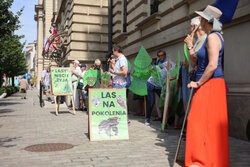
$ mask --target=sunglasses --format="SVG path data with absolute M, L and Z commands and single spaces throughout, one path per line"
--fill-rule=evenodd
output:
M 164 55 L 162 53 L 161 55 L 157 55 L 157 57 L 163 57 Z

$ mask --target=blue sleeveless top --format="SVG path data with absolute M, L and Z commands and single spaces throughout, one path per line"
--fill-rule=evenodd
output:
M 209 62 L 208 58 L 207 47 L 206 49 L 207 40 L 208 39 L 206 39 L 203 45 L 197 53 L 197 62 L 198 60 L 196 76 L 196 81 L 199 81 L 203 74 Z M 218 65 L 217 68 L 211 78 L 224 78 L 224 75 L 222 69 L 222 57 L 224 50 L 224 42 L 222 38 L 217 32 L 212 32 L 218 35 L 221 41 L 222 45 L 221 49 L 219 53 Z

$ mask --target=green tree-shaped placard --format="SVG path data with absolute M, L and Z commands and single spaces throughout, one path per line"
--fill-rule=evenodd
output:
M 131 86 L 128 88 L 135 94 L 140 95 L 142 96 L 147 95 L 147 88 L 146 83 L 147 85 L 147 80 L 151 75 L 152 65 L 151 67 L 152 59 L 148 54 L 144 47 L 142 46 L 138 54 L 135 59 L 134 64 L 134 68 L 131 77 Z
M 86 85 L 93 86 L 94 86 L 97 80 L 97 70 L 93 69 L 90 69 L 86 71 L 83 77 L 83 83 L 86 87 Z
M 171 107 L 171 111 L 170 115 L 172 115 L 177 112 L 178 112 L 177 110 L 178 106 L 180 101 L 178 97 L 178 93 L 179 89 L 178 88 L 178 84 L 180 68 L 180 52 L 178 52 L 176 68 L 171 71 L 170 74 L 171 77 L 176 77 L 175 79 L 171 81 L 170 86 L 170 90 L 169 105 L 170 109 Z M 178 114 L 180 113 L 176 113 Z

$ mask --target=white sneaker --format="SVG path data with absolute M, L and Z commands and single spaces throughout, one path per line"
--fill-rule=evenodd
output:
M 148 126 L 150 126 L 150 121 L 146 119 L 145 121 L 145 125 Z

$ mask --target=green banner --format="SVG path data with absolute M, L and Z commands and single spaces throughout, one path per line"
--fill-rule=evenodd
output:
M 129 139 L 128 132 L 127 114 L 126 93 L 126 89 L 89 89 L 89 125 L 90 139 L 91 141 L 112 140 L 116 140 Z
M 71 72 L 70 68 L 51 68 L 51 75 L 52 91 L 54 95 L 72 95 L 72 87 L 71 76 Z

